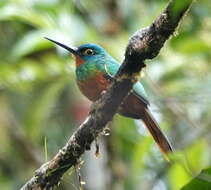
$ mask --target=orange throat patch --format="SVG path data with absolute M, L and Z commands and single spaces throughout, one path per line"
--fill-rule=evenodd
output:
M 76 65 L 77 67 L 84 63 L 84 60 L 79 56 L 77 55 L 75 56 L 76 60 Z

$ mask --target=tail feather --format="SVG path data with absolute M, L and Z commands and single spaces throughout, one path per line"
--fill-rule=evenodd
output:
M 149 131 L 162 152 L 166 155 L 171 152 L 172 152 L 172 149 L 170 144 L 168 140 L 162 132 L 159 126 L 155 120 L 152 115 L 147 108 L 145 109 L 144 110 L 144 117 L 142 119 L 146 126 Z

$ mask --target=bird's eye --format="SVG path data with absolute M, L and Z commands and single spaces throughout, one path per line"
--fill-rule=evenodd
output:
M 83 53 L 85 55 L 94 55 L 94 50 L 90 49 L 86 49 Z

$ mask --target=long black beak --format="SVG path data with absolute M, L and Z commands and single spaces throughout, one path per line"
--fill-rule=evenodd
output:
M 46 39 L 62 47 L 70 52 L 75 55 L 78 54 L 77 50 L 79 49 L 75 47 L 69 47 L 59 42 L 58 42 L 46 37 L 43 37 Z

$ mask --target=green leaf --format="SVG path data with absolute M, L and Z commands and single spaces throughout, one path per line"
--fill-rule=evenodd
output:
M 182 188 L 180 189 L 183 190 L 210 190 L 211 188 L 211 166 L 210 168 L 202 170 L 200 174 L 194 178 L 186 185 Z
M 169 155 L 170 157 L 171 163 L 174 163 L 170 169 L 169 172 L 169 180 L 171 187 L 172 190 L 177 190 L 179 189 L 188 182 L 191 178 L 192 173 L 189 167 L 187 159 L 183 153 L 179 152 L 174 152 L 174 153 Z
M 8 5 L 1 8 L 0 11 L 0 21 L 4 21 L 13 20 L 20 21 L 27 24 L 31 25 L 35 27 L 42 28 L 48 28 L 52 26 L 51 20 L 49 20 L 49 18 L 34 9 L 31 9 L 33 8 L 18 4 L 8 4 Z
M 43 30 L 36 30 L 28 33 L 15 44 L 13 49 L 11 55 L 14 60 L 18 59 L 30 53 L 45 49 L 49 46 L 49 44 L 43 37 L 49 33 L 49 31 Z
M 66 41 L 66 43 L 73 43 L 72 41 L 73 39 L 72 38 L 68 38 L 68 35 L 60 31 L 56 30 L 35 30 L 30 32 L 29 32 L 15 44 L 14 45 L 11 55 L 14 61 L 21 58 L 31 53 L 33 53 L 46 49 L 50 47 L 54 47 L 56 46 L 45 39 L 43 38 L 46 36 L 50 36 L 54 39 L 57 39 L 59 35 L 63 39 L 60 41 Z

